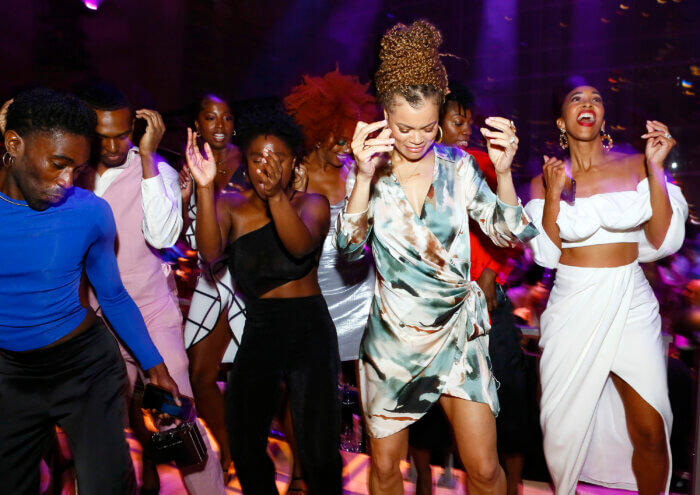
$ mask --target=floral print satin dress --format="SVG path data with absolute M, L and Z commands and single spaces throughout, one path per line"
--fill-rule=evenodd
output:
M 442 394 L 488 404 L 495 416 L 498 412 L 497 386 L 490 369 L 487 334 L 490 327 L 485 299 L 477 284 L 469 280 L 470 258 L 468 220 L 471 216 L 496 245 L 505 246 L 526 241 L 538 234 L 521 207 L 502 203 L 489 188 L 473 158 L 458 148 L 434 145 L 435 163 L 432 183 L 420 215 L 416 214 L 389 165 L 379 170 L 371 192 L 368 209 L 363 213 L 348 214 L 345 209 L 339 214 L 336 241 L 338 249 L 350 258 L 362 257 L 366 243 L 370 242 L 376 266 L 376 282 L 370 315 L 360 350 L 360 375 L 363 410 L 370 434 L 376 438 L 386 437 L 399 431 L 422 417 Z M 366 219 L 369 227 L 364 238 L 359 227 Z M 351 176 L 346 183 L 349 196 L 356 177 Z

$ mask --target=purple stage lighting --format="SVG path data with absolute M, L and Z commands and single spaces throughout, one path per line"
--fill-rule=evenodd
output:
M 102 0 L 83 0 L 85 7 L 91 10 L 97 10 L 102 2 Z

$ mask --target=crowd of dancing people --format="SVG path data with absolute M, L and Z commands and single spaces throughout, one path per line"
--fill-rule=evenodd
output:
M 663 122 L 646 121 L 644 153 L 618 153 L 605 129 L 605 104 L 599 89 L 582 83 L 565 89 L 552 130 L 559 135 L 560 156 L 543 156 L 542 173 L 533 179 L 524 206 L 515 189 L 512 168 L 519 141 L 515 122 L 502 116 L 487 117 L 474 136 L 474 100 L 466 85 L 449 80 L 439 51 L 443 35 L 428 21 L 393 26 L 382 38 L 374 94 L 358 78 L 335 71 L 305 78 L 283 98 L 254 102 L 235 114 L 224 96 L 208 93 L 195 102 L 180 159 L 167 162 L 157 153 L 167 127 L 158 111 L 134 108 L 116 86 L 95 79 L 67 93 L 41 87 L 13 94 L 0 113 L 4 143 L 0 188 L 0 494 L 38 494 L 41 462 L 59 456 L 57 426 L 68 441 L 80 494 L 158 494 L 160 485 L 152 437 L 177 423 L 143 410 L 143 384 L 155 384 L 179 400 L 193 397 L 207 460 L 180 473 L 189 494 L 222 494 L 233 475 L 246 495 L 278 494 L 274 463 L 266 451 L 272 423 L 279 424 L 294 453 L 287 493 L 342 494 L 340 383 L 356 385 L 370 462 L 368 489 L 374 495 L 404 493 L 401 461 L 410 457 L 416 472 L 416 494 L 432 494 L 431 460 L 437 452 L 454 452 L 465 471 L 468 493 L 518 494 L 532 425 L 525 410 L 536 400 L 544 455 L 556 494 L 574 494 L 578 480 L 655 495 L 670 488 L 673 458 L 689 451 L 672 448 L 672 397 L 667 380 L 672 368 L 687 378 L 687 354 L 700 319 L 700 281 L 697 241 L 684 243 L 688 204 L 663 167 L 675 141 Z M 539 397 L 534 399 L 524 350 L 533 336 L 539 337 Z M 142 447 L 139 486 L 124 433 L 127 424 Z M 168 250 L 183 261 L 190 252 L 193 264 L 165 263 Z M 685 308 L 662 323 L 661 309 Z M 134 139 L 134 123 L 145 121 L 143 136 Z M 669 348 L 661 329 L 676 336 Z M 227 369 L 225 392 L 217 384 Z

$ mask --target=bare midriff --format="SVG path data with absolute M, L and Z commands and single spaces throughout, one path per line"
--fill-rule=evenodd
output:
M 625 266 L 635 261 L 638 256 L 638 243 L 615 243 L 562 249 L 562 253 L 559 261 L 562 265 L 599 268 Z
M 290 298 L 307 297 L 321 294 L 321 290 L 317 280 L 317 272 L 318 266 L 316 266 L 306 275 L 299 279 L 290 281 L 259 296 L 261 299 Z

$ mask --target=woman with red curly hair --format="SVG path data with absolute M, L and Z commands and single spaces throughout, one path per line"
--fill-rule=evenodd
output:
M 304 76 L 302 84 L 296 86 L 284 100 L 285 107 L 303 129 L 305 135 L 307 152 L 304 162 L 308 173 L 307 191 L 324 195 L 331 203 L 331 218 L 335 219 L 345 205 L 346 178 L 354 166 L 350 146 L 350 140 L 358 121 L 373 121 L 378 112 L 374 97 L 367 93 L 368 84 L 362 84 L 356 76 L 344 75 L 337 69 L 322 76 Z M 358 358 L 360 341 L 368 318 L 374 283 L 374 273 L 371 257 L 366 257 L 355 262 L 348 261 L 338 253 L 332 242 L 335 236 L 335 222 L 332 220 L 330 230 L 325 240 L 318 270 L 319 282 L 337 331 L 341 361 L 352 361 Z

